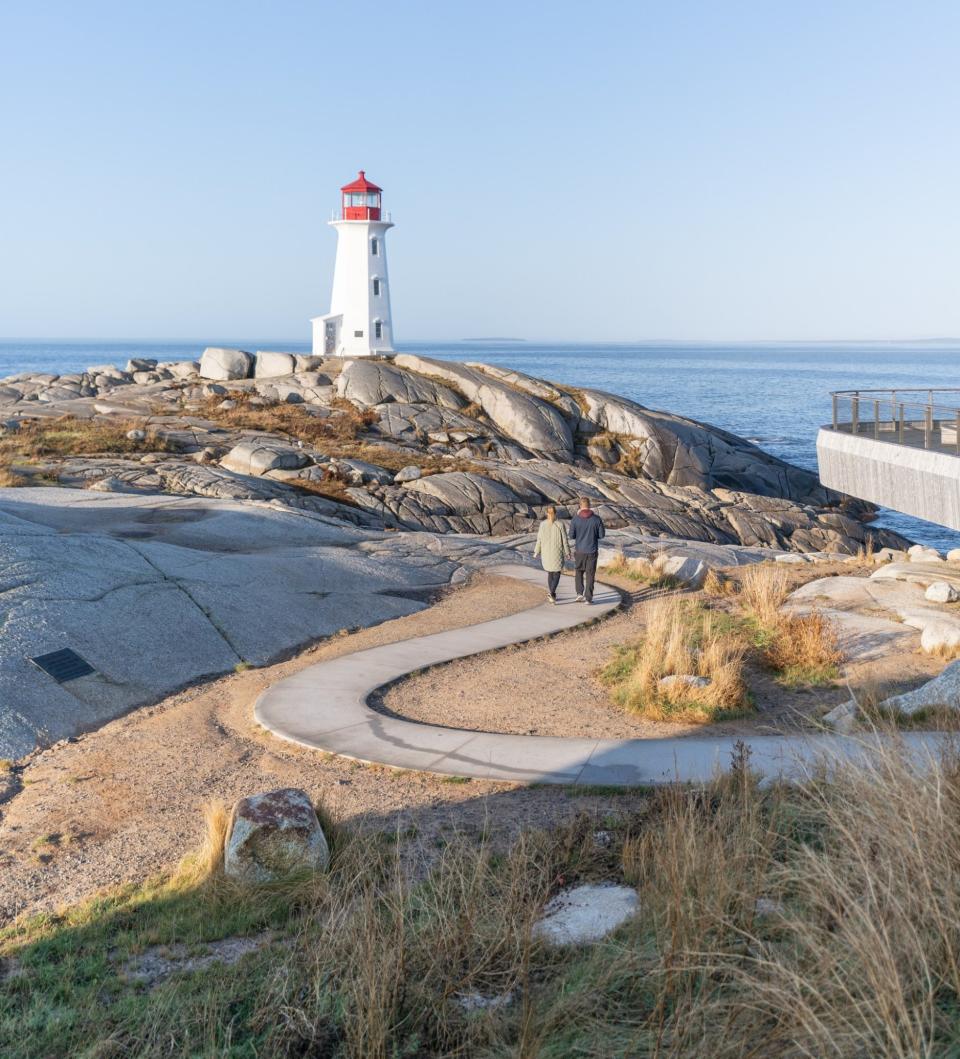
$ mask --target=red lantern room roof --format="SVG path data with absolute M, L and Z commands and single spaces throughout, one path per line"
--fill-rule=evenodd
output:
M 341 191 L 345 193 L 350 192 L 382 192 L 382 188 L 367 180 L 365 176 L 365 172 L 361 170 L 357 179 L 341 188 Z

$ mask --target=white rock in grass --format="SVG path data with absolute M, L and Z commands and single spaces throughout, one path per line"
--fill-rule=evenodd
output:
M 705 563 L 692 557 L 672 556 L 657 564 L 663 574 L 673 578 L 690 587 L 698 589 L 702 587 L 708 572 L 708 568 Z
M 638 909 L 639 901 L 636 891 L 629 887 L 610 884 L 585 884 L 564 891 L 554 897 L 545 907 L 543 916 L 534 926 L 533 935 L 555 945 L 581 944 L 601 939 L 632 917 Z
M 850 700 L 839 705 L 823 716 L 822 720 L 825 726 L 839 733 L 844 734 L 850 732 L 856 724 L 858 713 L 858 707 L 855 701 Z
M 940 581 L 932 583 L 926 590 L 925 598 L 930 601 L 940 603 L 953 603 L 960 599 L 960 591 L 953 585 Z
M 515 994 L 511 991 L 504 994 L 492 996 L 486 996 L 475 992 L 458 994 L 455 998 L 456 1002 L 464 1011 L 489 1010 L 496 1010 L 512 1003 Z
M 224 871 L 228 876 L 255 883 L 267 882 L 301 871 L 323 871 L 329 866 L 330 853 L 326 839 L 309 796 L 302 789 L 288 788 L 243 798 L 235 805 L 225 846 Z
M 422 473 L 420 468 L 414 465 L 409 465 L 404 467 L 395 474 L 394 481 L 398 483 L 404 483 L 417 480 L 421 477 Z
M 662 678 L 658 681 L 658 685 L 663 688 L 668 688 L 680 684 L 695 688 L 704 688 L 710 685 L 711 682 L 709 678 L 690 674 L 672 674 Z

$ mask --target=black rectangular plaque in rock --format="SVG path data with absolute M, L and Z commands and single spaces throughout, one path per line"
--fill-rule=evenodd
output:
M 72 649 L 67 648 L 30 658 L 33 663 L 60 683 L 64 683 L 85 676 L 95 673 L 94 668 L 84 659 Z

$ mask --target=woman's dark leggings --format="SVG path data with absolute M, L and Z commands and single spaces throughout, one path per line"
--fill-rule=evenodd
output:
M 551 596 L 555 596 L 557 591 L 561 576 L 561 571 L 547 571 L 547 578 L 548 590 Z

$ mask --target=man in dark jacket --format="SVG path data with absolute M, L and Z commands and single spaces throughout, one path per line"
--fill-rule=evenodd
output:
M 592 603 L 598 555 L 599 542 L 605 535 L 605 527 L 599 516 L 591 510 L 590 500 L 586 497 L 579 497 L 580 510 L 570 521 L 568 533 L 575 559 L 575 585 L 577 593 L 577 600 Z

